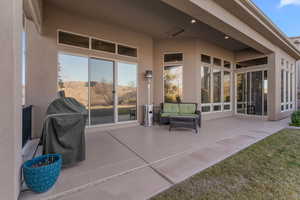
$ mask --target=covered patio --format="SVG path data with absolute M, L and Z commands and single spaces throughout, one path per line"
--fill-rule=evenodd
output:
M 31 192 L 26 192 L 21 195 L 21 200 L 53 199 L 74 200 L 90 199 L 88 200 L 98 199 L 101 195 L 101 199 L 146 199 L 176 184 L 218 162 L 232 155 L 254 143 L 284 128 L 288 125 L 288 120 L 274 121 L 251 120 L 233 117 L 206 121 L 198 134 L 188 130 L 178 129 L 169 132 L 168 126 L 155 126 L 148 128 L 140 126 L 124 127 L 120 129 L 109 129 L 101 132 L 89 129 L 86 137 L 87 149 L 87 160 L 71 168 L 64 169 L 55 187 L 48 192 L 43 194 L 35 194 Z
M 159 0 L 147 1 L 133 0 L 89 1 L 83 6 L 81 0 L 48 0 L 40 1 L 28 0 L 24 7 L 24 27 L 27 45 L 26 53 L 25 94 L 25 103 L 33 106 L 32 128 L 31 137 L 39 139 L 48 106 L 56 98 L 58 92 L 64 92 L 66 97 L 73 97 L 86 108 L 88 115 L 86 123 L 86 160 L 72 167 L 63 169 L 60 177 L 54 188 L 44 194 L 36 194 L 29 191 L 21 193 L 21 200 L 40 200 L 60 199 L 65 200 L 100 199 L 147 199 L 268 136 L 286 127 L 289 123 L 286 119 L 295 108 L 295 66 L 290 64 L 294 62 L 289 56 L 276 53 L 274 45 L 255 30 L 256 24 L 246 24 L 242 21 L 237 21 L 235 15 L 242 14 L 252 19 L 252 12 L 245 12 L 244 3 L 231 2 L 232 8 L 218 1 L 179 1 Z M 196 105 L 197 111 L 201 111 L 203 122 L 198 134 L 188 130 L 180 129 L 169 130 L 168 125 L 156 126 L 148 128 L 142 126 L 144 104 L 153 104 L 156 109 L 154 113 L 159 116 L 160 104 L 167 103 L 190 102 Z M 282 56 L 288 62 L 283 85 L 291 85 L 291 90 L 280 86 L 279 60 Z M 152 72 L 152 82 L 146 82 L 145 77 L 146 72 Z M 33 148 L 34 141 L 27 148 Z M 269 35 L 265 29 L 264 35 Z
M 231 1 L 203 0 L 111 0 L 107 1 L 91 0 L 60 0 L 0 0 L 0 22 L 1 27 L 0 40 L 5 47 L 0 56 L 1 117 L 0 124 L 0 153 L 3 163 L 0 168 L 0 198 L 10 200 L 49 200 L 53 199 L 70 200 L 83 200 L 104 199 L 119 200 L 146 199 L 200 171 L 216 163 L 287 126 L 289 117 L 297 108 L 296 85 L 298 81 L 300 53 L 287 37 L 280 31 L 252 1 L 236 0 Z M 22 192 L 22 169 L 24 161 L 32 156 L 30 149 L 34 147 L 36 137 L 40 139 L 48 107 L 58 96 L 58 92 L 65 92 L 65 97 L 72 97 L 85 106 L 88 114 L 88 121 L 82 120 L 82 138 L 86 138 L 86 160 L 73 167 L 63 169 L 56 186 L 46 193 L 38 194 L 28 191 Z M 142 127 L 144 104 L 153 104 L 155 108 L 160 108 L 161 103 L 178 103 L 187 102 L 197 104 L 197 110 L 202 112 L 202 125 L 198 135 L 191 131 L 176 129 L 169 132 L 167 125 L 148 128 Z M 153 76 L 151 84 L 145 80 L 145 72 L 151 72 Z M 28 118 L 23 116 L 26 105 L 33 109 Z
M 208 11 L 201 9 L 195 4 L 188 2 L 187 10 L 180 9 L 184 2 L 178 5 L 171 2 L 158 0 L 147 2 L 132 0 L 121 1 L 117 0 L 101 2 L 90 0 L 83 8 L 79 0 L 74 1 L 44 0 L 40 10 L 25 9 L 25 13 L 28 18 L 25 22 L 25 29 L 27 33 L 27 60 L 25 94 L 25 103 L 33 106 L 33 128 L 32 137 L 39 137 L 46 111 L 49 105 L 57 96 L 57 91 L 64 91 L 67 97 L 73 97 L 85 106 L 89 113 L 87 126 L 91 127 L 112 126 L 121 126 L 125 123 L 140 124 L 143 120 L 143 105 L 150 103 L 157 107 L 163 102 L 192 102 L 198 104 L 198 110 L 202 111 L 204 120 L 240 115 L 249 115 L 270 120 L 277 120 L 286 117 L 296 107 L 292 102 L 288 102 L 288 113 L 280 112 L 277 105 L 272 97 L 278 94 L 279 87 L 267 87 L 274 82 L 275 56 L 271 49 L 266 47 L 255 38 L 250 35 L 243 35 L 239 30 L 232 27 L 225 21 L 221 22 L 216 16 L 208 21 L 211 16 Z M 149 96 L 144 75 L 146 71 L 151 71 L 153 75 Z M 43 16 L 38 20 L 39 24 L 33 16 Z M 195 12 L 204 14 L 198 17 Z M 290 92 L 291 98 L 294 93 Z

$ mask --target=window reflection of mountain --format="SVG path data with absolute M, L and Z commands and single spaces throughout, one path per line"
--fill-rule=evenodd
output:
M 91 84 L 90 93 L 91 91 L 91 105 L 113 105 L 113 92 L 112 94 L 113 88 L 113 84 L 108 82 L 102 81 L 103 82 L 98 82 Z
M 62 82 L 62 83 L 58 85 L 59 89 L 64 91 L 67 98 L 68 97 L 72 97 L 79 101 L 81 103 L 86 106 L 88 106 L 88 87 L 86 87 L 87 83 L 86 82 L 76 81 L 69 81 L 65 82 Z
M 91 94 L 91 106 L 113 106 L 113 93 L 112 95 L 113 87 L 113 83 L 108 83 L 98 82 L 92 81 L 94 82 L 90 82 L 91 88 L 90 92 Z M 60 90 L 64 90 L 66 95 L 66 96 L 75 98 L 81 103 L 87 106 L 88 104 L 88 82 L 73 81 L 68 82 L 64 82 L 58 86 Z M 118 86 L 117 90 L 118 94 L 118 103 L 123 106 L 133 107 L 131 106 L 136 104 L 137 90 L 134 83 L 129 83 L 128 86 Z

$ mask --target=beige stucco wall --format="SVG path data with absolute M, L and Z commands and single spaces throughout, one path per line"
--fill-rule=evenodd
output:
M 297 68 L 296 66 L 297 73 L 296 71 L 297 77 L 297 94 L 296 98 L 298 99 L 297 102 L 297 107 L 299 110 L 300 106 L 300 97 L 299 99 L 300 95 L 300 77 L 299 79 L 300 75 L 300 62 L 299 60 L 296 64 Z M 295 37 L 291 38 L 291 40 L 295 45 L 298 49 L 300 52 L 300 35 L 299 37 Z
M 256 26 L 252 24 L 248 24 L 247 20 L 241 17 L 245 14 L 240 12 L 240 15 L 235 15 L 229 11 L 233 10 L 232 3 L 225 5 L 226 3 L 222 1 L 218 2 L 214 1 L 199 0 L 183 1 L 161 0 L 166 3 L 188 14 L 198 20 L 206 22 L 211 26 L 229 36 L 244 43 L 253 48 L 267 55 L 271 55 L 269 73 L 269 95 L 271 99 L 269 106 L 270 120 L 277 120 L 289 116 L 291 112 L 280 112 L 280 59 L 283 58 L 291 63 L 296 61 L 296 59 L 287 54 L 286 51 L 277 46 L 278 41 L 273 41 L 267 38 L 260 33 L 263 30 L 255 30 Z M 237 60 L 241 56 L 237 54 Z
M 203 54 L 218 58 L 224 59 L 233 63 L 234 63 L 234 52 L 230 51 L 208 42 L 195 38 L 190 38 L 188 39 L 176 39 L 156 40 L 154 47 L 154 75 L 155 73 L 154 82 L 154 104 L 159 105 L 163 100 L 163 96 L 164 92 L 163 85 L 163 78 L 164 54 L 178 52 L 183 54 L 183 102 L 195 102 L 200 104 L 201 100 L 201 82 L 200 78 L 201 54 Z M 202 116 L 204 120 L 211 119 L 233 115 L 234 110 L 232 108 L 232 112 L 214 113 L 206 113 Z M 233 100 L 234 94 L 233 85 L 231 84 L 232 98 Z M 200 109 L 200 106 L 197 108 Z
M 271 85 L 274 86 L 274 84 L 276 88 L 275 91 L 275 101 L 276 99 L 275 106 L 276 104 L 274 120 L 276 120 L 284 118 L 291 116 L 289 115 L 294 111 L 289 111 L 281 112 L 281 89 L 280 91 L 281 85 L 281 59 L 284 59 L 285 62 L 288 61 L 290 66 L 292 63 L 295 67 L 296 65 L 296 59 L 292 57 L 285 52 L 279 48 L 276 48 L 275 51 L 276 66 L 274 70 L 275 70 L 274 77 L 275 75 L 275 83 Z M 294 94 L 298 93 L 297 92 L 297 81 L 298 83 L 297 69 L 294 74 L 297 77 L 294 79 L 296 87 L 294 89 Z M 294 96 L 294 99 L 296 99 L 296 96 Z
M 245 49 L 247 50 L 243 50 L 235 52 L 235 60 L 236 62 L 240 62 L 242 61 L 254 59 L 262 57 L 266 57 L 264 56 L 266 55 L 259 52 L 255 51 L 252 49 Z
M 237 53 L 222 48 L 218 46 L 199 39 L 191 38 L 189 39 L 175 39 L 159 40 L 155 41 L 154 50 L 155 51 L 154 58 L 154 72 L 155 76 L 154 93 L 154 101 L 157 105 L 163 101 L 163 65 L 164 67 L 163 56 L 165 53 L 180 52 L 184 54 L 183 69 L 183 101 L 188 102 L 195 102 L 200 103 L 201 84 L 200 79 L 200 68 L 201 64 L 199 55 L 204 54 L 219 58 L 224 59 L 233 63 L 237 62 Z M 277 47 L 274 49 L 274 53 L 267 55 L 269 61 L 267 65 L 238 70 L 234 70 L 234 72 L 251 70 L 255 69 L 260 70 L 261 68 L 268 70 L 268 82 L 269 80 L 268 89 L 268 106 L 269 120 L 278 120 L 289 116 L 292 111 L 281 112 L 280 108 L 281 84 L 280 80 L 281 58 L 290 63 L 295 63 L 295 59 Z M 232 112 L 223 112 L 207 113 L 203 114 L 203 119 L 205 120 L 234 115 L 235 111 L 235 77 L 233 74 L 231 87 L 232 95 Z M 245 53 L 247 54 L 238 55 L 238 61 L 242 60 L 241 58 L 246 60 L 250 58 L 255 58 L 258 56 L 256 55 Z
M 138 63 L 138 87 L 139 121 L 141 121 L 142 115 L 141 105 L 145 104 L 147 96 L 146 89 L 146 84 L 143 77 L 145 70 L 152 70 L 153 64 L 153 39 L 147 35 L 128 30 L 119 26 L 104 23 L 83 17 L 79 15 L 75 15 L 63 11 L 57 8 L 50 6 L 45 6 L 43 34 L 39 35 L 32 23 L 28 27 L 28 66 L 26 96 L 26 104 L 30 104 L 34 105 L 34 126 L 35 136 L 39 135 L 42 127 L 42 123 L 47 107 L 51 101 L 55 99 L 57 90 L 57 55 L 60 51 L 77 54 L 100 57 L 108 59 L 128 61 Z M 138 47 L 138 59 L 135 59 L 123 56 L 119 56 L 111 54 L 71 47 L 57 46 L 57 29 L 61 29 L 72 32 L 96 37 L 101 39 L 108 40 L 133 46 Z
M 0 107 L 1 112 L 0 121 L 0 157 L 1 161 L 0 170 L 0 200 L 17 200 L 19 192 L 20 167 L 21 165 L 21 98 L 21 39 L 22 17 L 22 2 L 17 0 L 0 0 L 0 43 L 3 48 L 0 55 L 0 90 L 1 94 Z

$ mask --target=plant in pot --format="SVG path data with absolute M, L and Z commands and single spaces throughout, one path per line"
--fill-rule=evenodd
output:
M 46 154 L 48 155 L 43 155 L 27 161 L 23 164 L 23 170 L 24 178 L 25 182 L 29 189 L 30 189 L 35 192 L 40 193 L 48 191 L 56 182 L 59 176 L 61 170 L 62 162 L 62 158 L 60 154 Z
M 290 125 L 293 126 L 300 127 L 300 111 L 296 111 L 292 113 L 291 117 L 291 121 Z

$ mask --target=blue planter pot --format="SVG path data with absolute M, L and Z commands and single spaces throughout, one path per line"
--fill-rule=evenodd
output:
M 23 169 L 24 179 L 27 186 L 33 191 L 39 193 L 45 192 L 47 191 L 54 185 L 58 178 L 61 170 L 62 162 L 62 158 L 60 154 L 49 154 L 47 155 L 43 155 L 38 157 L 31 160 L 26 161 L 23 165 Z M 38 166 L 38 164 L 43 163 L 50 160 L 53 161 L 49 164 Z

